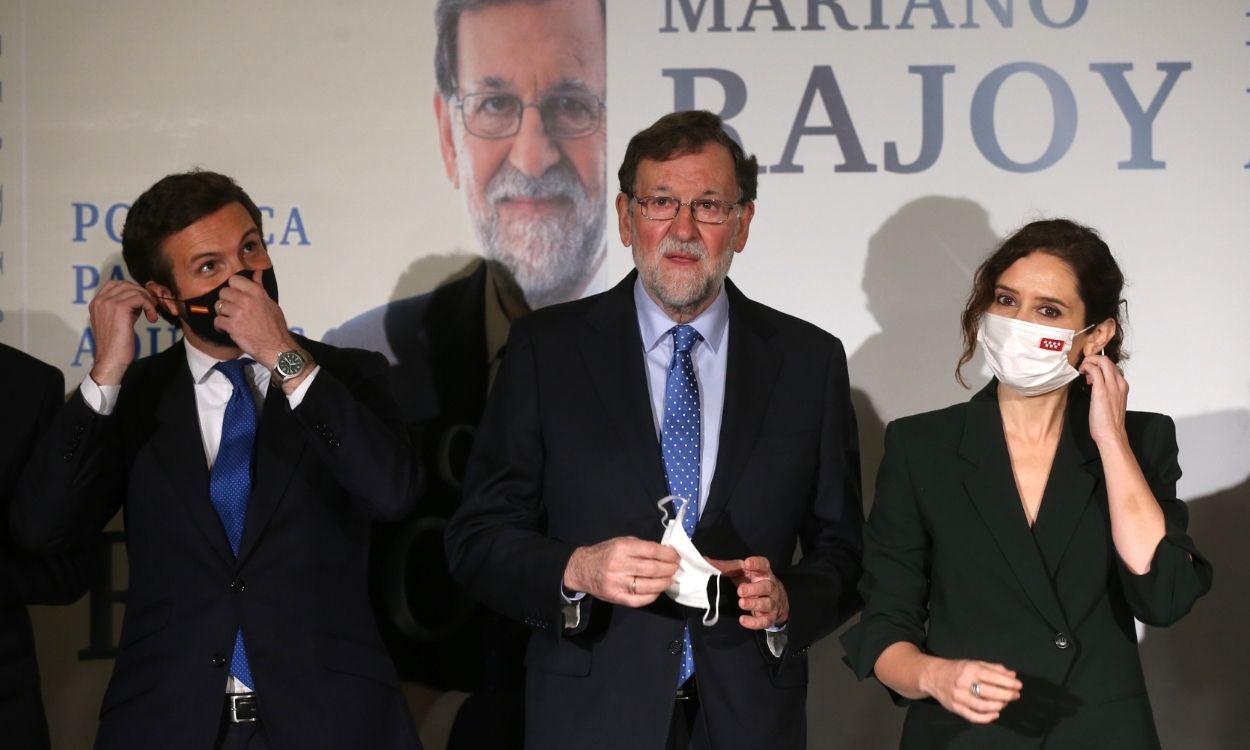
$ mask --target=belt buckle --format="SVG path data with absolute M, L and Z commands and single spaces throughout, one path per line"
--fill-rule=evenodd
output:
M 230 719 L 232 723 L 254 723 L 258 721 L 254 693 L 242 693 L 229 695 Z

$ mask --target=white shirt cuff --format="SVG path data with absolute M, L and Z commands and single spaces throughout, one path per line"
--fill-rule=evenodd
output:
M 786 625 L 772 627 L 766 628 L 765 635 L 766 643 L 773 656 L 777 658 L 781 657 L 787 644 L 788 638 L 786 631 Z
M 111 414 L 116 405 L 121 385 L 99 385 L 88 375 L 82 382 L 80 386 L 80 393 L 88 406 L 99 415 L 106 416 Z
M 292 410 L 296 409 L 300 404 L 319 371 L 320 365 L 315 365 L 314 367 L 296 389 L 287 397 L 289 405 Z
M 564 628 L 568 630 L 576 629 L 580 624 L 581 615 L 580 602 L 587 595 L 583 592 L 566 592 L 565 587 L 561 583 L 560 590 L 560 594 L 565 603 L 562 608 Z

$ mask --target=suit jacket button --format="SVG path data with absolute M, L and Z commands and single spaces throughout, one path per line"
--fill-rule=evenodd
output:
M 67 452 L 62 455 L 63 461 L 68 462 L 72 460 L 74 456 L 73 452 Z
M 1054 645 L 1060 649 L 1067 649 L 1070 644 L 1070 640 L 1064 633 L 1060 632 L 1054 637 Z
M 222 654 L 218 653 L 214 653 L 210 658 L 210 662 L 213 667 L 218 668 L 225 666 L 226 660 Z
M 683 645 L 682 641 L 678 640 L 673 640 L 669 645 L 669 650 L 671 654 L 676 655 L 680 654 L 682 651 Z
M 230 585 L 231 590 L 236 593 L 240 593 L 244 591 L 246 587 L 245 582 L 240 578 L 236 578 Z
M 75 426 L 74 431 L 75 435 L 82 435 L 85 431 L 85 427 L 80 424 Z

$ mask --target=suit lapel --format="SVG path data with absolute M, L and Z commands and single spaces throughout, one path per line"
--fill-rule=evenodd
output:
M 1052 575 L 1056 572 L 1076 529 L 1088 506 L 1101 475 L 1101 464 L 1098 452 L 1089 437 L 1088 422 L 1088 399 L 1073 395 L 1069 401 L 1063 429 L 1052 466 L 1035 526 L 1034 533 L 1048 568 Z
M 699 525 L 711 525 L 724 510 L 756 442 L 779 371 L 781 355 L 768 341 L 774 331 L 754 312 L 752 304 L 726 279 L 725 288 L 730 303 L 726 377 L 719 443 L 714 473 Z
M 596 302 L 588 311 L 585 320 L 594 331 L 589 335 L 578 337 L 584 363 L 593 386 L 634 467 L 634 474 L 650 502 L 654 502 L 668 494 L 652 412 L 644 367 L 642 344 L 633 297 L 633 285 L 637 275 L 636 270 Z
M 205 536 L 208 543 L 227 564 L 233 564 L 233 554 L 220 519 L 211 502 L 209 491 L 209 474 L 199 424 L 193 381 L 186 362 L 185 345 L 180 341 L 160 356 L 170 371 L 156 407 L 156 425 L 151 443 L 159 464 L 165 472 L 178 502 L 185 504 L 188 515 Z
M 1067 631 L 1066 620 L 1039 549 L 1025 517 L 1012 472 L 996 394 L 997 384 L 995 379 L 968 403 L 964 434 L 959 449 L 959 455 L 977 467 L 965 477 L 964 484 L 972 502 L 988 527 L 996 543 L 1025 592 L 1044 619 L 1058 632 Z
M 271 383 L 262 411 L 256 442 L 251 496 L 246 514 L 238 562 L 243 563 L 256 545 L 270 518 L 280 504 L 305 448 L 304 430 L 295 417 L 283 392 Z

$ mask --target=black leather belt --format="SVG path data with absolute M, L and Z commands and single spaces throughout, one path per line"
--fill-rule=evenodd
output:
M 223 721 L 230 723 L 253 723 L 259 721 L 259 714 L 254 691 L 250 693 L 226 694 L 223 715 Z

